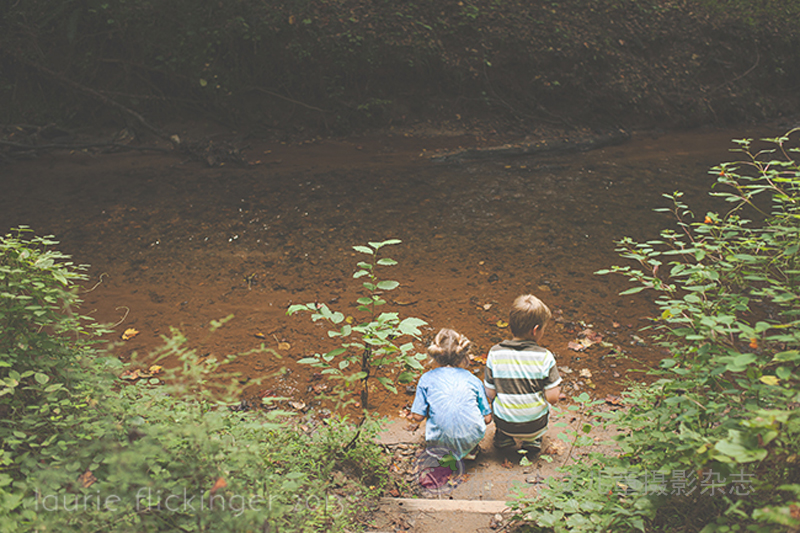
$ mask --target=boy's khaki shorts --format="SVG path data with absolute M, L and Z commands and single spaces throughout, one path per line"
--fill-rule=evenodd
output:
M 507 434 L 498 429 L 496 429 L 493 440 L 494 446 L 499 449 L 514 447 L 516 443 L 515 439 L 520 439 L 522 448 L 533 447 L 537 448 L 541 447 L 541 439 L 548 429 L 546 427 L 541 430 L 531 434 Z

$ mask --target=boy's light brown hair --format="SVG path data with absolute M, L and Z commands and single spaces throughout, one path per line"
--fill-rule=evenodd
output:
M 509 325 L 514 337 L 523 338 L 529 335 L 532 329 L 536 326 L 544 327 L 552 316 L 550 309 L 540 300 L 532 294 L 518 296 L 513 303 L 510 313 Z

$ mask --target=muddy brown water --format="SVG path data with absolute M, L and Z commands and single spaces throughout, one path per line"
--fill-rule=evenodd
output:
M 530 291 L 544 300 L 560 319 L 548 328 L 543 342 L 572 373 L 564 374 L 568 396 L 582 389 L 600 397 L 619 392 L 627 379 L 643 380 L 641 370 L 664 356 L 640 330 L 657 312 L 650 295 L 618 296 L 629 285 L 625 278 L 593 275 L 596 270 L 624 262 L 614 253 L 614 240 L 627 235 L 644 241 L 672 224 L 669 216 L 652 210 L 667 205 L 661 194 L 681 189 L 696 214 L 721 207 L 706 194 L 715 178 L 707 172 L 712 165 L 733 159 L 731 138 L 780 135 L 783 129 L 760 128 L 635 135 L 627 144 L 586 153 L 444 164 L 429 161 L 435 151 L 498 143 L 493 139 L 391 135 L 345 140 L 320 140 L 298 144 L 254 144 L 245 152 L 250 168 L 209 168 L 171 156 L 132 153 L 101 155 L 83 153 L 50 155 L 1 167 L 0 228 L 4 231 L 24 223 L 40 234 L 55 234 L 61 249 L 89 267 L 86 290 L 103 281 L 91 292 L 83 293 L 83 311 L 103 323 L 118 323 L 111 349 L 125 362 L 135 355 L 147 366 L 147 354 L 159 346 L 172 326 L 180 330 L 199 354 L 243 354 L 225 368 L 238 374 L 249 395 L 270 391 L 319 407 L 330 406 L 311 369 L 295 360 L 336 346 L 322 323 L 312 323 L 308 316 L 285 316 L 288 304 L 321 302 L 358 320 L 359 281 L 351 278 L 360 257 L 351 246 L 394 237 L 404 242 L 386 250 L 400 265 L 384 268 L 385 278 L 398 280 L 401 287 L 388 294 L 388 309 L 427 320 L 423 344 L 441 327 L 452 327 L 472 339 L 478 359 L 471 368 L 480 375 L 480 356 L 509 333 L 503 322 L 516 295 Z M 580 353 L 566 347 L 586 325 L 630 358 L 610 358 L 611 348 L 595 345 Z M 384 414 L 397 415 L 413 398 L 402 390 L 399 395 L 374 394 L 375 406 Z M 232 314 L 235 318 L 209 336 L 209 322 Z M 117 339 L 125 328 L 136 328 L 141 334 L 123 344 Z M 263 343 L 281 356 L 250 351 Z M 580 375 L 582 368 L 591 372 L 590 381 Z

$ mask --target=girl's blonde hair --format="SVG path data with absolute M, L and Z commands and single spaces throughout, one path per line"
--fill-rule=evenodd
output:
M 471 346 L 470 340 L 466 337 L 451 329 L 443 328 L 437 334 L 433 342 L 428 346 L 427 351 L 440 366 L 459 366 L 462 361 L 467 355 Z

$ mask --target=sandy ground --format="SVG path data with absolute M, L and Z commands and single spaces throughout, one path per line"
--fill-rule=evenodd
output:
M 543 440 L 542 453 L 532 459 L 529 464 L 520 464 L 521 455 L 516 452 L 501 452 L 492 445 L 495 425 L 491 423 L 481 444 L 482 452 L 475 461 L 465 461 L 459 468 L 457 483 L 432 492 L 421 487 L 418 481 L 419 469 L 418 465 L 424 446 L 425 423 L 416 429 L 404 419 L 391 420 L 378 440 L 392 457 L 392 469 L 397 475 L 396 488 L 389 491 L 390 497 L 384 498 L 374 511 L 367 530 L 375 532 L 404 531 L 419 533 L 463 533 L 477 531 L 506 531 L 515 525 L 508 502 L 520 496 L 535 497 L 547 478 L 560 475 L 559 468 L 570 462 L 579 461 L 592 452 L 613 453 L 615 445 L 611 441 L 616 433 L 613 429 L 605 428 L 597 421 L 568 409 L 563 401 L 552 413 L 549 429 Z M 590 446 L 573 448 L 567 443 L 573 440 L 570 432 L 587 421 L 596 425 L 590 433 L 596 443 Z M 599 406 L 595 411 L 617 407 L 607 404 Z

